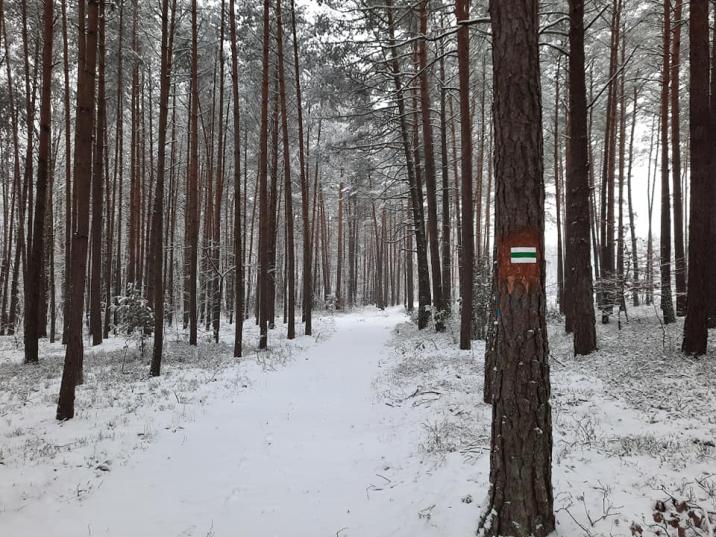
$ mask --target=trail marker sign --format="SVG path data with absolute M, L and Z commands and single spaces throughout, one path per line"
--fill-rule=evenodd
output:
M 529 247 L 523 246 L 521 247 L 511 247 L 510 260 L 512 264 L 533 264 L 537 263 L 537 247 Z

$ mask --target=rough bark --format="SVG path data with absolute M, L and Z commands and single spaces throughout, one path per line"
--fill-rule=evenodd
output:
M 486 535 L 500 535 L 545 537 L 555 529 L 551 475 L 552 438 L 548 352 L 545 312 L 544 211 L 543 151 L 538 38 L 538 4 L 536 0 L 500 0 L 490 2 L 493 42 L 495 157 L 497 222 L 496 235 L 499 269 L 498 294 L 499 314 L 494 384 L 490 465 L 490 490 L 482 525 Z M 511 247 L 530 246 L 537 250 L 534 264 L 511 264 Z
M 596 337 L 590 247 L 590 198 L 586 93 L 584 39 L 584 0 L 570 0 L 570 24 L 569 89 L 568 152 L 566 182 L 566 220 L 568 225 L 565 271 L 565 294 L 570 297 L 569 303 L 575 355 L 587 355 L 596 349 Z
M 89 209 L 91 174 L 91 161 L 85 157 L 92 151 L 93 114 L 96 69 L 98 13 L 99 0 L 88 0 L 86 34 L 86 52 L 84 60 L 80 65 L 77 81 L 77 103 L 75 129 L 75 145 L 74 186 L 76 194 L 76 219 L 73 231 L 71 269 L 69 320 L 67 344 L 56 416 L 58 420 L 67 420 L 74 417 L 75 388 L 80 375 L 83 349 L 82 323 L 86 277 L 89 224 Z
M 686 354 L 701 355 L 706 352 L 708 335 L 707 326 L 707 293 L 703 291 L 708 288 L 709 280 L 713 275 L 713 267 L 709 267 L 710 213 L 712 209 L 710 202 L 713 190 L 711 143 L 709 132 L 709 60 L 708 0 L 692 0 L 690 20 L 690 103 L 689 107 L 691 150 L 691 204 L 689 228 L 689 270 L 687 308 L 682 349 Z

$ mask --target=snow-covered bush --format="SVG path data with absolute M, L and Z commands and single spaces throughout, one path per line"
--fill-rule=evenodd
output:
M 114 308 L 115 316 L 115 329 L 122 333 L 126 334 L 129 339 L 137 340 L 142 353 L 144 353 L 145 343 L 146 338 L 152 334 L 153 325 L 154 319 L 152 310 L 147 299 L 142 296 L 141 290 L 131 283 L 127 287 L 127 292 L 125 296 L 116 297 L 117 303 Z

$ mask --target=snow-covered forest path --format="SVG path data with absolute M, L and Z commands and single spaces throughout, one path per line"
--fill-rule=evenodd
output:
M 417 520 L 414 494 L 403 489 L 399 495 L 388 491 L 397 485 L 393 473 L 415 454 L 419 431 L 414 422 L 400 420 L 401 409 L 394 409 L 377 399 L 373 382 L 380 370 L 392 329 L 406 317 L 399 308 L 386 312 L 363 312 L 336 316 L 336 331 L 329 339 L 296 356 L 284 369 L 259 375 L 250 387 L 232 401 L 218 400 L 208 405 L 205 412 L 179 434 L 164 435 L 126 466 L 116 468 L 88 498 L 74 504 L 32 504 L 25 510 L 14 535 L 32 536 L 51 519 L 53 537 L 89 535 L 144 536 L 264 536 L 289 537 L 406 535 L 406 518 L 425 530 L 425 520 Z

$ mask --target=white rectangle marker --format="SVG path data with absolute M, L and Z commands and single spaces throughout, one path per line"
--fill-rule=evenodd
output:
M 511 263 L 516 264 L 533 263 L 537 262 L 537 247 L 511 247 Z

